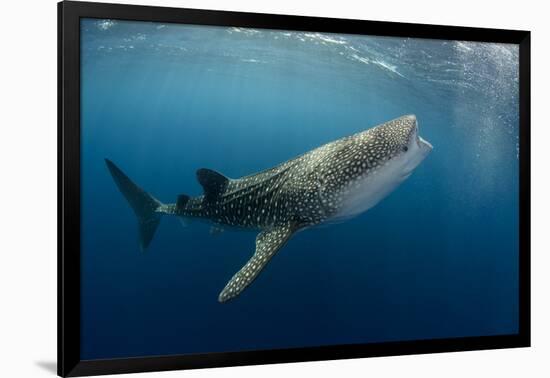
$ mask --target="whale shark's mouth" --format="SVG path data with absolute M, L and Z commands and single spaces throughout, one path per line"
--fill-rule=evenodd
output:
M 413 135 L 417 137 L 416 138 L 417 146 L 422 150 L 427 150 L 428 152 L 432 150 L 433 146 L 419 135 L 419 124 L 417 119 L 416 116 L 411 114 L 403 117 L 404 118 L 408 119 L 414 122 Z
M 426 157 L 433 149 L 432 144 L 422 138 L 419 134 L 418 128 L 418 124 L 416 122 L 413 137 L 414 139 L 410 142 L 409 147 L 409 155 L 404 156 L 406 163 L 405 163 L 399 176 L 404 180 L 408 178 L 416 168 Z
M 424 139 L 422 137 L 418 136 L 418 144 L 419 148 L 430 151 L 433 149 L 433 145 Z

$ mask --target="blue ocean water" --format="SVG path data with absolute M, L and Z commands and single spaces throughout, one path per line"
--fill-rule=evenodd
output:
M 81 24 L 81 170 L 82 198 L 81 359 L 89 359 L 251 350 L 518 333 L 518 48 L 514 45 L 364 36 L 84 19 Z M 435 146 L 431 154 L 397 190 L 371 210 L 347 222 L 315 228 L 296 234 L 265 268 L 256 281 L 235 300 L 220 305 L 217 294 L 253 253 L 256 232 L 228 232 L 213 237 L 206 223 L 196 222 L 183 229 L 176 218 L 164 218 L 149 249 L 140 253 L 135 216 L 110 177 L 103 158 L 110 158 L 135 182 L 164 203 L 173 203 L 178 194 L 201 194 L 194 171 L 205 166 L 235 178 L 266 169 L 320 145 L 411 112 L 417 116 L 421 135 Z

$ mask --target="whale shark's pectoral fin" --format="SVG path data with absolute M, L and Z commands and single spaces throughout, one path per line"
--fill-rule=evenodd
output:
M 230 180 L 230 179 L 220 173 L 210 169 L 202 168 L 196 171 L 197 178 L 202 187 L 203 187 L 205 199 L 208 201 L 215 201 L 226 189 Z
M 218 298 L 219 302 L 224 302 L 237 296 L 253 281 L 275 253 L 286 244 L 286 243 L 297 229 L 293 224 L 283 225 L 273 229 L 260 232 L 256 239 L 256 249 L 254 254 L 251 258 L 232 278 L 221 292 Z

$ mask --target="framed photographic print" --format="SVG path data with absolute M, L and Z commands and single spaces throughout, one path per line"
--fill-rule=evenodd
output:
M 530 346 L 529 142 L 530 114 L 530 32 L 519 31 L 77 2 L 59 2 L 59 273 L 58 374 L 73 376 L 484 349 Z

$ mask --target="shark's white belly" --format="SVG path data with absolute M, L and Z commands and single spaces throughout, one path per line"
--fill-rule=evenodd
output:
M 368 210 L 377 204 L 399 186 L 410 174 L 403 175 L 401 170 L 393 167 L 387 167 L 371 174 L 349 185 L 349 187 L 342 192 L 342 200 L 340 208 L 330 220 L 334 221 L 338 221 L 354 217 Z

